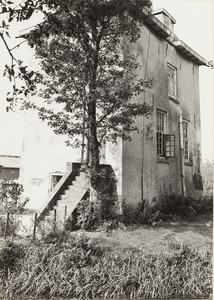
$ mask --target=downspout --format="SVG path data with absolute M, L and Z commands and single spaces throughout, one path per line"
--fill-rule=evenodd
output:
M 141 177 L 141 200 L 144 200 L 145 195 L 144 190 L 144 169 L 145 151 L 145 116 L 142 116 L 142 128 L 143 128 L 141 137 L 142 153 L 142 160 Z M 144 74 L 144 78 L 146 78 L 148 62 L 149 53 L 150 47 L 151 31 L 149 31 L 149 35 L 147 48 L 146 59 L 145 69 Z M 144 87 L 143 94 L 143 104 L 145 104 L 145 100 L 146 96 L 145 93 L 145 89 Z
M 181 179 L 182 195 L 186 195 L 185 175 L 184 168 L 184 152 L 183 135 L 183 123 L 182 110 L 179 108 L 177 112 L 178 117 L 179 133 L 180 151 L 180 157 L 181 175 Z

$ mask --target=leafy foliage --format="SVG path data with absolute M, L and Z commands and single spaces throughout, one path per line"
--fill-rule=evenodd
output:
M 201 166 L 201 170 L 203 181 L 203 192 L 204 196 L 212 197 L 213 195 L 213 161 L 207 160 L 203 161 L 202 160 Z
M 91 164 L 95 169 L 99 164 L 99 147 L 106 141 L 116 142 L 118 137 L 130 139 L 129 132 L 137 129 L 134 123 L 136 117 L 142 115 L 151 115 L 152 107 L 146 103 L 141 104 L 138 99 L 140 93 L 146 88 L 152 88 L 152 79 L 138 78 L 135 70 L 140 67 L 136 56 L 132 55 L 122 44 L 123 37 L 130 42 L 134 42 L 140 37 L 140 30 L 144 17 L 142 10 L 145 5 L 149 10 L 152 2 L 143 0 L 120 0 L 116 1 L 110 0 L 81 1 L 77 0 L 64 1 L 40 0 L 36 1 L 28 0 L 14 9 L 11 2 L 1 1 L 2 13 L 9 13 L 9 23 L 13 20 L 20 21 L 28 19 L 39 10 L 44 16 L 44 21 L 25 36 L 30 46 L 35 48 L 36 57 L 39 59 L 42 72 L 27 69 L 20 61 L 15 59 L 11 52 L 12 62 L 11 66 L 6 66 L 5 73 L 10 79 L 14 81 L 12 94 L 8 94 L 7 98 L 11 108 L 18 98 L 36 93 L 44 98 L 45 102 L 43 106 L 23 100 L 23 107 L 37 109 L 40 118 L 53 128 L 55 133 L 69 135 L 68 144 L 80 146 L 80 138 L 83 134 L 88 140 Z M 15 80 L 18 76 L 24 81 L 25 85 L 18 87 Z M 59 110 L 53 109 L 53 102 L 61 105 Z M 5 41 L 3 32 L 1 36 Z M 37 86 L 41 87 L 40 93 Z
M 77 208 L 77 221 L 76 226 L 83 229 L 95 229 L 97 226 L 99 221 L 100 209 L 101 204 L 100 201 L 92 202 L 88 199 L 84 200 L 81 200 L 78 205 Z
M 9 220 L 7 229 L 7 233 L 12 234 L 13 236 L 14 230 L 18 229 L 20 221 L 16 220 L 17 215 L 19 215 L 23 213 L 26 205 L 29 200 L 29 198 L 22 199 L 23 187 L 22 185 L 14 181 L 10 180 L 1 180 L 0 183 L 0 207 L 1 213 L 5 213 L 3 214 L 9 213 Z M 0 220 L 0 236 L 3 236 L 4 229 L 6 221 L 6 217 L 1 215 Z
M 96 229 L 104 219 L 105 220 L 111 219 L 114 214 L 111 210 L 116 200 L 106 195 L 101 195 L 99 194 L 97 199 L 95 202 L 91 202 L 89 198 L 81 200 L 77 206 L 77 221 L 75 225 L 77 228 L 88 229 L 86 230 Z
M 24 211 L 24 207 L 29 200 L 27 197 L 22 203 L 21 198 L 21 196 L 24 190 L 22 185 L 14 181 L 10 180 L 2 180 L 0 183 L 0 195 L 1 207 L 1 211 L 5 213 L 8 212 L 12 214 L 16 214 L 16 213 L 20 214 Z

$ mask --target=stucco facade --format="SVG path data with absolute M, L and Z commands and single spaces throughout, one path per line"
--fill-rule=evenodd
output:
M 148 78 L 153 77 L 153 85 L 151 89 L 146 89 L 139 99 L 139 103 L 147 102 L 153 105 L 153 114 L 149 117 L 139 117 L 136 121 L 139 132 L 132 135 L 132 141 L 123 143 L 123 157 L 122 162 L 123 170 L 122 175 L 123 181 L 122 195 L 132 203 L 138 203 L 142 199 L 149 199 L 158 198 L 167 194 L 191 194 L 195 196 L 201 193 L 202 188 L 200 172 L 200 160 L 201 156 L 200 115 L 199 84 L 199 66 L 207 63 L 191 49 L 177 38 L 173 32 L 173 27 L 175 20 L 164 10 L 160 10 L 156 16 L 163 21 L 168 17 L 165 30 L 170 29 L 170 34 L 167 38 L 162 36 L 147 24 L 143 25 L 141 36 L 137 43 L 131 45 L 125 42 L 126 52 L 130 51 L 139 54 L 139 62 L 143 65 L 139 72 L 139 77 Z M 167 134 L 172 135 L 172 140 L 171 145 L 167 144 L 173 151 L 169 157 L 160 150 L 161 145 L 167 147 L 164 141 Z M 172 69 L 174 82 L 170 83 L 169 74 Z M 163 128 L 159 129 L 161 120 Z M 179 123 L 182 118 L 181 128 Z M 158 134 L 163 136 L 158 139 Z M 176 46 L 181 44 L 183 48 Z M 170 93 L 174 93 L 173 97 Z M 200 61 L 196 59 L 199 57 Z
M 138 70 L 138 77 L 143 78 L 153 78 L 153 85 L 151 89 L 145 89 L 138 98 L 139 103 L 147 102 L 153 106 L 153 111 L 150 117 L 137 117 L 136 122 L 139 131 L 132 133 L 132 141 L 120 141 L 115 145 L 107 144 L 102 151 L 101 163 L 111 165 L 117 179 L 117 193 L 120 198 L 125 197 L 128 203 L 137 204 L 143 199 L 151 201 L 164 195 L 174 193 L 178 194 L 189 193 L 196 195 L 201 192 L 200 159 L 201 154 L 200 141 L 200 111 L 199 88 L 199 65 L 206 65 L 206 60 L 202 58 L 174 35 L 174 29 L 175 19 L 164 10 L 155 11 L 151 16 L 145 8 L 145 21 L 141 31 L 141 36 L 136 44 L 129 44 L 124 38 L 124 60 L 128 51 L 139 54 L 139 64 L 143 66 Z M 65 174 L 67 162 L 81 162 L 81 149 L 74 149 L 70 147 L 66 147 L 64 142 L 66 138 L 62 136 L 56 136 L 48 126 L 38 119 L 35 112 L 26 111 L 24 118 L 24 134 L 21 161 L 21 181 L 24 185 L 25 195 L 29 197 L 31 207 L 38 208 L 50 191 L 53 185 L 52 181 Z
M 81 163 L 81 148 L 74 148 L 65 144 L 67 137 L 56 135 L 50 127 L 45 123 L 39 119 L 36 111 L 27 110 L 23 115 L 23 121 L 24 125 L 23 134 L 22 151 L 20 165 L 20 176 L 19 180 L 24 188 L 24 196 L 30 199 L 28 207 L 38 210 L 43 204 L 43 202 L 56 184 L 59 179 L 63 176 L 69 167 L 69 163 L 74 162 Z M 117 181 L 117 195 L 122 196 L 122 141 L 118 141 L 117 145 L 106 144 L 105 148 L 101 150 L 100 161 L 101 164 L 110 164 L 114 171 Z M 86 153 L 84 153 L 84 158 L 86 158 Z

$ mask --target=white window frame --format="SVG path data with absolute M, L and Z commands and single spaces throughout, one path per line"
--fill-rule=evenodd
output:
M 167 64 L 167 72 L 168 88 L 168 96 L 174 99 L 177 99 L 177 69 L 171 65 L 169 64 Z

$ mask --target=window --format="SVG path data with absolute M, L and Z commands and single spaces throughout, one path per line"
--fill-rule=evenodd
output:
M 164 139 L 165 121 L 165 114 L 159 111 L 157 111 L 156 114 L 156 122 L 157 146 L 157 155 L 160 156 L 164 156 Z
M 63 174 L 59 173 L 52 173 L 51 176 L 50 180 L 51 178 L 50 186 L 51 184 L 50 189 L 51 192 L 60 180 L 62 178 Z
M 176 69 L 170 65 L 167 66 L 168 72 L 168 95 L 173 98 L 176 98 L 177 96 L 176 88 L 177 90 L 176 81 Z
M 189 142 L 188 137 L 189 139 L 188 125 L 189 125 L 187 121 L 183 121 L 183 137 L 184 151 L 184 155 L 185 161 L 188 161 L 189 159 Z
M 173 134 L 165 134 L 165 119 L 166 115 L 164 112 L 156 111 L 156 128 L 157 148 L 157 155 L 161 157 L 174 157 L 175 155 L 175 135 Z
M 168 134 L 164 136 L 165 140 L 165 157 L 174 157 L 175 155 L 175 135 L 171 134 Z

